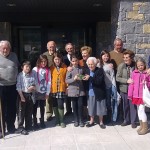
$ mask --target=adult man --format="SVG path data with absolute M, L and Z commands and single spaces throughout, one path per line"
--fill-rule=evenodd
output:
M 64 62 L 67 66 L 67 68 L 70 64 L 71 55 L 73 54 L 73 50 L 74 50 L 72 43 L 68 43 L 65 45 L 65 49 L 67 53 L 63 58 Z M 66 102 L 66 111 L 67 111 L 65 115 L 68 115 L 72 113 L 71 104 L 71 98 L 69 97 L 67 97 Z
M 48 51 L 42 54 L 45 55 L 46 55 L 48 59 L 48 67 L 50 67 L 53 63 L 53 55 L 56 51 L 56 43 L 53 41 L 49 41 L 47 44 L 47 49 Z M 50 98 L 46 100 L 46 109 L 47 121 L 51 121 L 52 119 L 53 112 L 52 105 L 52 100 L 51 96 L 48 97 Z
M 16 101 L 17 97 L 16 84 L 16 79 L 18 72 L 18 66 L 19 64 L 18 59 L 15 53 L 11 52 L 11 46 L 9 41 L 0 41 L 0 78 L 1 96 L 2 111 L 3 121 L 3 127 L 5 130 L 5 122 L 7 125 L 7 129 L 8 133 L 14 133 L 15 131 L 15 125 L 14 125 L 16 117 Z M 0 130 L 0 138 L 1 136 L 1 128 Z
M 111 63 L 112 61 L 113 65 L 114 68 L 116 74 L 117 70 L 118 65 L 122 63 L 123 61 L 123 51 L 124 51 L 123 47 L 123 43 L 121 39 L 117 38 L 114 40 L 114 50 L 110 52 Z

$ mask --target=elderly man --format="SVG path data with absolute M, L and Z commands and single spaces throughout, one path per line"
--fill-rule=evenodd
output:
M 3 127 L 5 130 L 5 124 L 6 122 L 8 134 L 9 133 L 14 133 L 15 131 L 15 125 L 14 125 L 16 117 L 16 101 L 17 97 L 16 84 L 16 79 L 18 72 L 18 66 L 19 64 L 18 59 L 15 53 L 11 52 L 11 46 L 9 41 L 0 41 L 0 78 L 1 96 L 2 111 L 3 121 Z M 1 128 L 0 130 L 0 138 L 1 136 Z
M 51 66 L 53 63 L 53 55 L 56 51 L 56 43 L 53 41 L 49 41 L 47 44 L 47 49 L 48 51 L 42 54 L 45 55 L 46 55 L 48 59 L 48 67 L 52 67 Z M 47 121 L 51 121 L 52 119 L 53 112 L 52 105 L 52 99 L 49 95 L 49 99 L 46 100 L 46 109 Z
M 74 47 L 73 49 L 73 44 L 72 43 L 68 43 L 65 45 L 65 49 L 67 53 L 63 58 L 64 62 L 67 67 L 70 66 L 70 60 L 73 53 Z M 68 115 L 72 114 L 71 102 L 71 98 L 69 97 L 67 97 L 66 100 L 66 114 L 64 115 Z

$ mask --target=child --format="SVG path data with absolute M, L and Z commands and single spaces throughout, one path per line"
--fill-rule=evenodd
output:
M 107 113 L 108 113 L 107 118 L 108 116 L 107 121 L 107 123 L 111 121 L 111 118 L 113 122 L 116 122 L 117 118 L 118 111 L 117 96 L 117 92 L 115 76 L 113 67 L 112 66 L 110 63 L 110 56 L 109 52 L 108 52 L 105 50 L 103 50 L 100 55 L 100 66 L 103 67 L 105 73 L 105 77 L 106 91 L 106 97 Z
M 62 57 L 60 53 L 55 53 L 53 59 L 54 65 L 50 67 L 52 80 L 51 89 L 51 93 L 53 100 L 53 108 L 56 119 L 56 125 L 60 125 L 63 128 L 67 127 L 66 126 L 64 122 L 64 100 L 66 96 L 66 88 L 67 86 L 65 82 L 66 75 L 67 69 L 66 64 L 65 66 L 62 62 Z
M 35 79 L 33 73 L 31 71 L 31 65 L 29 61 L 24 61 L 22 64 L 22 72 L 20 73 L 19 74 L 17 78 L 17 83 L 16 88 L 18 92 L 20 97 L 19 108 L 19 121 L 18 130 L 17 132 L 22 134 L 27 136 L 28 132 L 27 130 L 32 130 L 32 114 L 33 106 L 32 93 L 35 89 Z M 24 121 L 25 119 L 25 128 L 23 127 Z
M 37 66 L 33 68 L 33 70 L 36 80 L 36 91 L 35 95 L 36 103 L 34 104 L 33 111 L 33 122 L 35 131 L 37 129 L 38 129 L 37 119 L 36 115 L 37 117 L 37 108 L 39 104 L 40 110 L 40 116 L 41 114 L 40 122 L 40 126 L 41 128 L 45 128 L 46 126 L 44 122 L 45 105 L 45 100 L 48 99 L 50 91 L 51 83 L 51 76 L 50 69 L 48 67 L 48 63 L 47 56 L 43 55 L 40 55 L 37 61 L 36 65 Z
M 129 86 L 128 92 L 128 96 L 130 100 L 131 99 L 133 104 L 136 104 L 138 109 L 138 115 L 140 124 L 140 128 L 137 131 L 139 135 L 143 135 L 147 133 L 148 129 L 147 117 L 145 112 L 145 108 L 142 97 L 143 97 L 143 85 L 146 80 L 149 89 L 150 87 L 150 83 L 149 85 L 150 80 L 150 76 L 147 75 L 145 69 L 146 71 L 146 63 L 143 58 L 138 58 L 136 62 L 136 70 L 133 71 L 131 76 L 132 82 Z
M 82 70 L 80 66 L 79 68 L 79 63 L 78 59 L 74 54 L 71 58 L 72 71 L 68 71 L 66 77 L 66 82 L 68 85 L 68 97 L 71 97 L 72 102 L 73 106 L 74 120 L 75 121 L 74 126 L 77 127 L 80 125 L 80 127 L 84 127 L 83 118 L 83 97 L 85 94 L 82 81 L 82 78 L 83 74 L 82 76 L 83 71 Z

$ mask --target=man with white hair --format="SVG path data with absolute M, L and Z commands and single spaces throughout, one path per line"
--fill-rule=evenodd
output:
M 15 53 L 13 52 L 11 52 L 11 46 L 9 41 L 0 41 L 0 77 L 1 99 L 2 109 L 3 123 L 3 127 L 5 131 L 5 122 L 7 125 L 7 129 L 8 133 L 14 133 L 15 131 L 15 125 L 14 125 L 16 117 L 16 101 L 17 97 L 16 84 L 16 79 L 18 72 L 18 66 L 19 64 L 18 59 Z M 0 138 L 2 138 L 1 130 L 2 126 L 0 129 Z

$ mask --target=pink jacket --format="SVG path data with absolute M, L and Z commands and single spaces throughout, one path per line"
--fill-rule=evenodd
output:
M 145 71 L 141 73 L 137 70 L 134 70 L 131 75 L 131 79 L 133 80 L 133 83 L 129 85 L 128 90 L 128 98 L 131 99 L 134 97 L 135 98 L 142 98 L 143 94 L 143 84 L 145 80 L 149 89 L 150 89 L 150 76 L 147 75 Z

